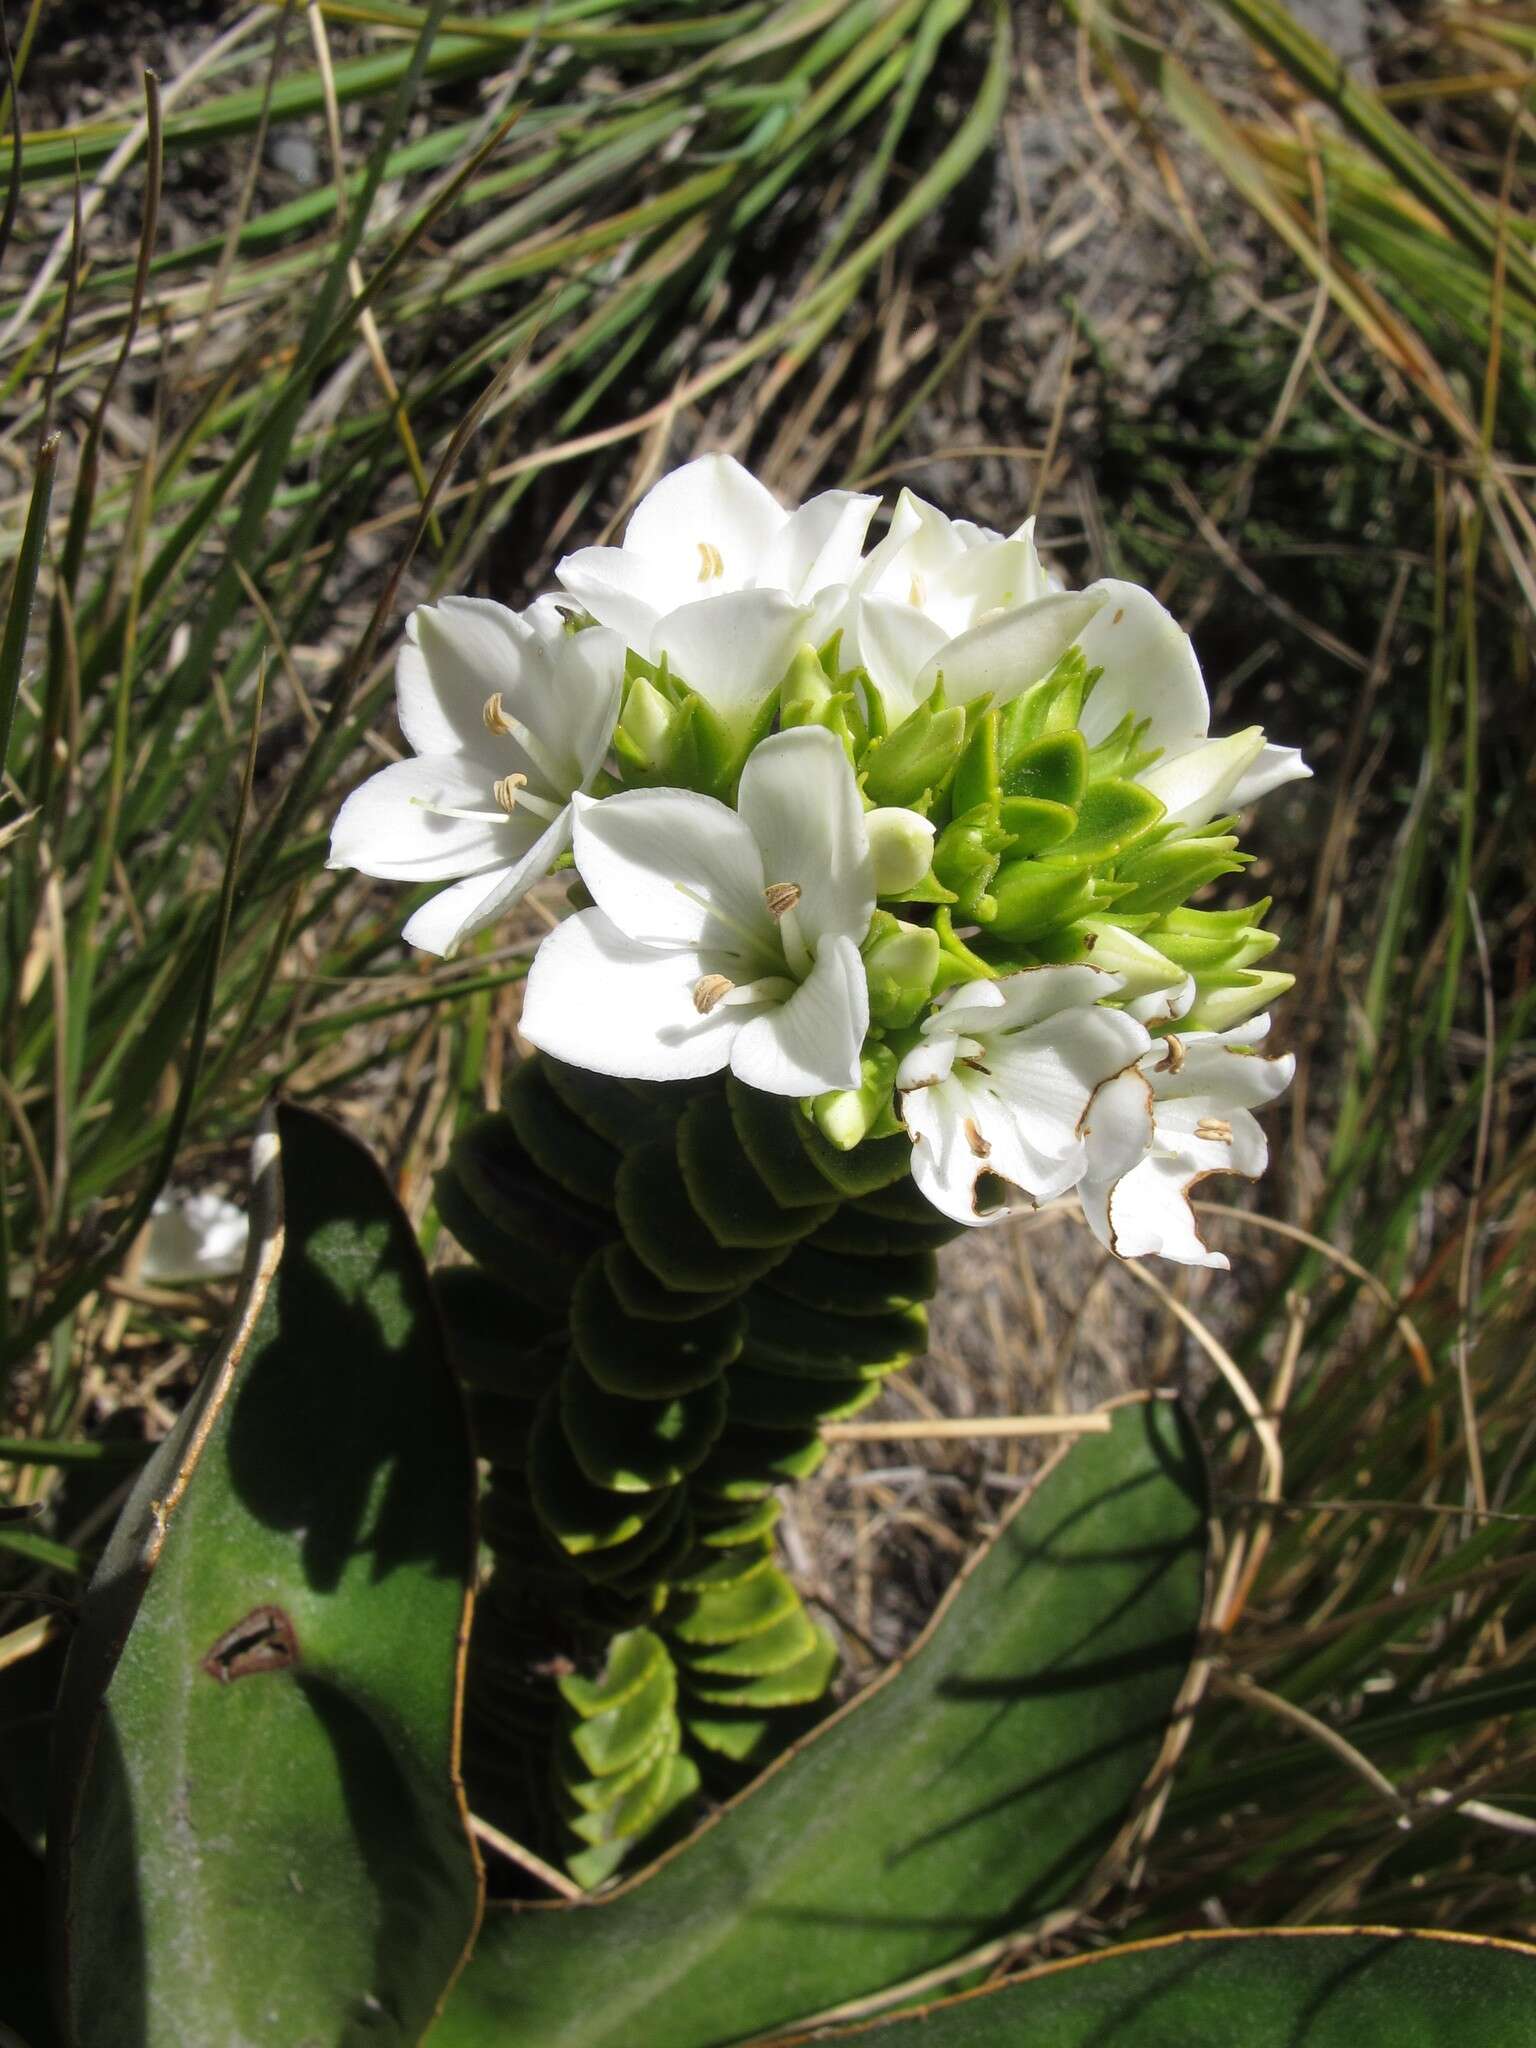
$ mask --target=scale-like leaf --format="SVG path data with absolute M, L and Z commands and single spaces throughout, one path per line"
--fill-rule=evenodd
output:
M 863 2048 L 1164 2048 L 1451 2048 L 1510 2048 L 1531 2038 L 1536 2007 L 1536 1949 L 1471 1937 L 1372 1929 L 1296 1930 L 1268 1932 L 1203 1932 L 1135 1945 L 1048 1966 L 1009 1986 L 956 1999 L 918 2015 L 825 2036 L 828 2042 L 851 2041 Z
M 414 2044 L 425 2030 L 475 1931 L 481 1886 L 455 1766 L 459 1667 L 473 1557 L 472 1468 L 461 1409 L 416 1243 L 380 1172 L 352 1139 L 314 1115 L 283 1107 L 260 1143 L 253 1249 L 230 1333 L 190 1407 L 137 1484 L 87 1596 L 60 1699 L 52 1838 L 60 1991 L 75 2048 L 181 2048 L 190 2040 L 290 2048 L 300 2042 Z
M 1198 1454 L 1175 1406 L 1142 1400 L 1117 1408 L 1109 1434 L 1086 1437 L 1050 1467 L 955 1587 L 913 1653 L 648 1874 L 587 1906 L 494 1910 L 432 2042 L 437 2048 L 714 2048 L 799 2019 L 938 1965 L 1083 1893 L 1126 1821 L 1162 1745 L 1197 1634 L 1205 1575 L 1205 1489 Z

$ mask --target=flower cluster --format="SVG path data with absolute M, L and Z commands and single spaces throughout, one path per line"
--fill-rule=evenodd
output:
M 730 457 L 704 456 L 662 479 L 632 514 L 622 545 L 581 549 L 558 565 L 559 591 L 518 614 L 490 601 L 451 598 L 413 613 L 399 662 L 399 717 L 414 755 L 373 776 L 348 799 L 335 824 L 330 863 L 408 882 L 448 882 L 405 925 L 411 943 L 445 955 L 497 919 L 543 874 L 574 867 L 579 907 L 544 940 L 532 965 L 522 1026 L 530 1042 L 563 1061 L 621 1078 L 673 1082 L 729 1070 L 750 1087 L 797 1098 L 835 1145 L 907 1130 L 916 1182 L 939 1210 L 964 1223 L 988 1223 L 1075 1189 L 1094 1231 L 1116 1252 L 1224 1266 L 1200 1239 L 1186 1194 L 1208 1172 L 1261 1173 L 1267 1145 L 1252 1112 L 1287 1086 L 1293 1061 L 1261 1054 L 1269 1004 L 1292 980 L 1260 966 L 1277 941 L 1262 928 L 1267 901 L 1222 911 L 1186 907 L 1204 886 L 1243 869 L 1236 814 L 1307 767 L 1255 727 L 1217 738 L 1191 641 L 1150 592 L 1113 578 L 1070 592 L 1041 563 L 1030 522 L 1005 538 L 901 493 L 882 537 L 868 545 L 876 499 L 834 490 L 789 511 Z

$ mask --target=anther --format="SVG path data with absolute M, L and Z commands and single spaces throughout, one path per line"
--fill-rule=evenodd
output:
M 730 994 L 735 985 L 728 977 L 720 974 L 710 974 L 701 977 L 694 985 L 692 992 L 693 1003 L 697 1013 L 702 1016 L 708 1016 L 726 996 Z
M 910 581 L 908 597 L 908 603 L 915 607 L 920 607 L 924 604 L 926 597 L 926 586 L 923 577 L 918 574 L 913 574 Z
M 985 1159 L 990 1156 L 991 1146 L 982 1135 L 974 1119 L 967 1118 L 964 1122 L 964 1133 L 971 1152 L 977 1159 Z
M 1232 1125 L 1228 1120 L 1212 1117 L 1203 1117 L 1196 1122 L 1195 1135 L 1199 1138 L 1214 1142 L 1230 1142 L 1232 1135 Z
M 1185 1062 L 1185 1049 L 1181 1040 L 1175 1034 L 1168 1034 L 1165 1040 L 1166 1051 L 1163 1059 L 1157 1063 L 1156 1071 L 1164 1071 L 1176 1074 L 1181 1070 Z
M 777 923 L 798 906 L 802 894 L 800 886 L 794 883 L 776 883 L 767 886 L 764 891 L 764 900 L 769 913 Z
M 502 693 L 498 691 L 492 694 L 485 702 L 482 713 L 484 725 L 489 732 L 498 736 L 508 735 L 512 729 L 504 714 Z
M 509 815 L 516 809 L 519 799 L 519 793 L 527 786 L 527 777 L 520 773 L 512 773 L 496 781 L 493 785 L 493 795 L 499 807 Z
M 697 580 L 702 583 L 724 576 L 724 562 L 719 550 L 713 543 L 700 540 L 697 544 L 701 562 L 701 569 Z

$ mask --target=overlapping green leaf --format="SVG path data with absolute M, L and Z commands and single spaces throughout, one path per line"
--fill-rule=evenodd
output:
M 433 2038 L 434 2048 L 709 2048 L 795 2021 L 943 1962 L 1082 1893 L 1126 1821 L 1163 1743 L 1195 1639 L 1205 1583 L 1205 1495 L 1196 1449 L 1176 1408 L 1157 1400 L 1119 1407 L 1109 1434 L 1085 1438 L 1053 1465 L 957 1585 L 915 1652 L 651 1872 L 590 1906 L 496 1910 Z

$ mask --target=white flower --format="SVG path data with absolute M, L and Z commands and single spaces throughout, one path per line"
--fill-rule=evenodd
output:
M 416 755 L 376 773 L 345 801 L 333 828 L 328 866 L 409 882 L 464 877 L 423 905 L 403 928 L 407 941 L 443 956 L 504 913 L 571 843 L 571 795 L 586 789 L 608 750 L 620 707 L 625 653 L 619 635 L 597 627 L 572 634 L 552 600 L 542 599 L 521 615 L 491 601 L 457 597 L 412 612 L 397 665 L 397 701 L 401 729 Z
M 1108 738 L 1128 715 L 1146 728 L 1142 744 L 1161 749 L 1160 758 L 1136 778 L 1166 803 L 1168 822 L 1195 828 L 1224 813 L 1242 810 L 1277 786 L 1312 774 L 1298 750 L 1269 745 L 1257 726 L 1221 740 L 1209 739 L 1210 706 L 1191 639 L 1150 592 L 1120 579 L 1104 579 L 1092 586 L 1105 600 L 1078 640 L 1089 669 L 1103 669 L 1078 722 L 1090 747 Z
M 1095 1089 L 1144 1055 L 1150 1042 L 1144 1027 L 1120 1010 L 1099 1006 L 1099 999 L 1119 992 L 1121 978 L 1086 965 L 1027 968 L 997 980 L 977 980 L 949 991 L 922 1025 L 922 1042 L 906 1055 L 897 1074 L 901 1114 L 913 1141 L 913 1174 L 921 1190 L 944 1213 L 967 1224 L 998 1222 L 1023 1205 L 1009 1201 L 982 1213 L 975 1185 L 984 1172 L 1014 1184 L 1033 1204 L 1054 1198 L 1076 1185 L 1086 1167 L 1083 1122 Z
M 662 478 L 636 506 L 620 547 L 588 547 L 564 558 L 555 571 L 563 587 L 600 623 L 615 628 L 638 653 L 655 662 L 665 655 L 672 670 L 704 698 L 738 737 L 744 734 L 803 643 L 820 644 L 859 562 L 863 538 L 877 499 L 841 491 L 827 491 L 790 513 L 743 466 L 727 455 L 709 453 Z
M 868 992 L 860 955 L 875 903 L 873 865 L 854 778 L 841 744 L 822 727 L 800 727 L 768 739 L 754 750 L 741 777 L 737 811 L 698 793 L 669 789 L 627 791 L 598 803 L 578 798 L 574 857 L 596 905 L 567 920 L 544 940 L 530 974 L 521 1028 L 530 1042 L 570 1064 L 625 1078 L 664 1081 L 703 1076 L 728 1066 L 744 1083 L 770 1093 L 804 1096 L 860 1084 L 860 1052 L 868 1024 Z
M 1267 1141 L 1251 1110 L 1277 1098 L 1294 1074 L 1295 1056 L 1269 1057 L 1253 1049 L 1270 1028 L 1267 1015 L 1231 1031 L 1167 1034 L 1131 1070 L 1108 1081 L 1095 1095 L 1087 1116 L 1088 1170 L 1078 1190 L 1085 1216 L 1102 1243 L 1124 1258 L 1157 1254 L 1178 1262 L 1226 1269 L 1229 1261 L 1205 1246 L 1187 1196 L 1194 1183 L 1208 1174 L 1227 1172 L 1258 1178 L 1267 1167 Z
M 216 1280 L 240 1273 L 249 1232 L 247 1215 L 237 1205 L 209 1190 L 189 1195 L 162 1194 L 154 1203 L 139 1267 L 139 1277 L 147 1283 L 165 1285 Z
M 987 692 L 1001 705 L 1044 677 L 1080 636 L 1103 602 L 1097 591 L 1066 593 L 1042 566 L 1033 542 L 1033 519 L 1006 538 L 964 521 L 954 521 L 907 490 L 900 493 L 888 532 L 866 558 L 853 581 L 844 628 L 843 666 L 862 663 L 881 698 L 892 729 L 929 696 L 942 674 L 947 702 L 962 705 Z

